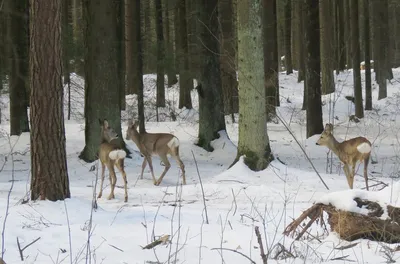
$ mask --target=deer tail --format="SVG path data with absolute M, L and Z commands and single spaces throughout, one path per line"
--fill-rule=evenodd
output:
M 118 149 L 116 150 L 114 150 L 109 153 L 109 157 L 111 160 L 115 160 L 124 159 L 126 156 L 126 152 L 124 150 Z
M 369 144 L 365 142 L 361 143 L 361 144 L 357 146 L 357 149 L 359 152 L 364 154 L 369 153 L 371 152 L 371 148 L 370 144 Z
M 167 144 L 170 149 L 175 149 L 173 148 L 179 147 L 180 143 L 178 138 L 174 136 Z

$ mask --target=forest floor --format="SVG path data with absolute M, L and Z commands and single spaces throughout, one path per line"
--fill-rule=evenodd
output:
M 262 263 L 254 226 L 259 226 L 264 248 L 270 263 L 351 263 L 382 263 L 398 260 L 400 253 L 393 250 L 394 245 L 360 240 L 355 246 L 345 249 L 350 242 L 343 241 L 333 232 L 324 232 L 323 228 L 315 224 L 299 242 L 282 234 L 285 227 L 315 202 L 324 200 L 339 201 L 343 207 L 350 208 L 353 201 L 344 198 L 364 193 L 363 165 L 359 166 L 355 180 L 355 190 L 350 190 L 338 159 L 328 153 L 327 148 L 315 145 L 319 135 L 306 139 L 306 114 L 302 111 L 303 83 L 297 83 L 297 73 L 288 76 L 280 72 L 280 106 L 277 110 L 279 116 L 291 130 L 329 188 L 325 188 L 297 143 L 281 122 L 268 123 L 268 134 L 275 159 L 267 169 L 257 172 L 250 171 L 241 160 L 228 170 L 235 157 L 238 138 L 238 123 L 233 123 L 230 116 L 226 117 L 227 131 L 220 134 L 220 138 L 213 142 L 214 152 L 209 153 L 196 146 L 198 123 L 198 104 L 196 90 L 192 92 L 194 110 L 178 109 L 179 86 L 166 88 L 167 107 L 159 110 L 160 122 L 156 122 L 155 97 L 155 75 L 144 75 L 147 132 L 167 132 L 175 134 L 181 141 L 180 153 L 186 168 L 187 185 L 182 187 L 180 171 L 174 160 L 170 158 L 172 166 L 160 186 L 153 186 L 150 172 L 147 167 L 143 180 L 139 180 L 142 159 L 132 141 L 127 142 L 129 148 L 133 150 L 132 159 L 126 159 L 126 171 L 128 176 L 129 202 L 123 203 L 122 177 L 117 172 L 116 200 L 106 200 L 110 190 L 107 177 L 103 197 L 97 201 L 98 209 L 92 210 L 93 193 L 99 173 L 97 161 L 88 165 L 77 158 L 84 145 L 83 93 L 83 79 L 73 75 L 71 120 L 66 120 L 67 151 L 71 198 L 60 202 L 36 201 L 23 202 L 29 197 L 30 171 L 29 134 L 25 133 L 18 137 L 9 137 L 9 101 L 7 93 L 1 97 L 2 115 L 0 146 L 0 166 L 4 163 L 0 175 L 0 223 L 5 223 L 0 242 L 7 264 L 18 263 L 201 263 L 249 263 L 251 258 L 255 263 Z M 356 123 L 349 121 L 349 116 L 354 114 L 354 105 L 344 97 L 353 94 L 352 71 L 346 71 L 335 77 L 336 93 L 323 97 L 324 123 L 335 121 L 334 134 L 339 141 L 357 136 L 365 136 L 373 143 L 372 160 L 368 169 L 373 198 L 400 207 L 400 69 L 394 69 L 394 78 L 388 85 L 388 98 L 377 101 L 378 87 L 373 80 L 373 111 L 365 111 L 365 118 Z M 122 131 L 125 136 L 128 118 L 137 117 L 135 96 L 127 96 L 127 108 L 122 114 Z M 159 245 L 152 249 L 141 248 L 163 235 L 170 235 L 170 243 Z M 153 157 L 156 177 L 164 170 L 158 157 Z M 21 261 L 17 243 L 17 237 L 22 249 L 36 239 L 41 238 L 23 251 L 24 261 Z M 199 174 L 202 180 L 206 207 L 205 211 Z M 174 114 L 178 121 L 171 121 Z M 364 88 L 364 70 L 362 73 Z

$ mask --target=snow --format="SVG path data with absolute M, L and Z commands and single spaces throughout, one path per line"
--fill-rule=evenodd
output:
M 2 114 L 0 145 L 0 222 L 4 223 L 6 217 L 2 247 L 5 251 L 4 258 L 7 263 L 220 263 L 249 263 L 245 257 L 227 249 L 236 250 L 258 263 L 262 263 L 254 227 L 259 226 L 269 263 L 336 263 L 335 258 L 347 256 L 342 262 L 381 263 L 386 261 L 387 248 L 395 246 L 362 240 L 354 247 L 342 250 L 334 249 L 349 244 L 332 232 L 326 235 L 316 223 L 311 228 L 310 233 L 298 242 L 282 234 L 285 227 L 305 210 L 317 202 L 330 203 L 342 209 L 365 214 L 365 210 L 355 206 L 354 197 L 375 201 L 382 205 L 400 206 L 399 160 L 400 102 L 400 69 L 393 69 L 394 79 L 388 85 L 388 98 L 378 101 L 378 88 L 373 80 L 373 111 L 365 111 L 365 118 L 358 123 L 349 122 L 349 116 L 354 113 L 354 105 L 344 97 L 353 94 L 352 71 L 346 71 L 335 77 L 336 90 L 334 94 L 323 96 L 324 123 L 334 123 L 334 135 L 340 141 L 358 136 L 366 136 L 372 143 L 372 162 L 368 165 L 370 192 L 365 191 L 362 169 L 358 168 L 353 190 L 349 190 L 339 159 L 333 155 L 328 167 L 328 148 L 315 145 L 319 135 L 306 139 L 305 114 L 302 108 L 303 83 L 297 83 L 297 72 L 291 75 L 280 74 L 281 105 L 277 110 L 280 117 L 294 134 L 329 188 L 325 188 L 294 139 L 281 122 L 268 123 L 268 133 L 275 159 L 267 169 L 256 172 L 249 170 L 243 162 L 243 157 L 234 165 L 230 167 L 235 158 L 239 126 L 226 116 L 227 131 L 222 131 L 212 145 L 214 152 L 208 152 L 196 146 L 198 123 L 198 104 L 196 90 L 192 92 L 194 110 L 178 109 L 178 85 L 166 89 L 167 106 L 159 111 L 160 122 L 156 122 L 155 95 L 155 75 L 144 75 L 147 131 L 172 133 L 179 139 L 181 157 L 186 169 L 187 185 L 182 186 L 179 166 L 171 159 L 171 167 L 159 187 L 153 185 L 148 166 L 145 171 L 143 180 L 139 179 L 143 159 L 133 141 L 127 141 L 128 147 L 134 151 L 131 159 L 126 159 L 125 168 L 128 178 L 129 201 L 125 204 L 122 177 L 118 171 L 114 200 L 107 200 L 107 194 L 97 200 L 97 209 L 91 211 L 96 181 L 99 177 L 99 161 L 87 164 L 77 158 L 84 145 L 83 93 L 83 79 L 73 75 L 71 120 L 65 120 L 71 198 L 64 201 L 26 201 L 29 196 L 30 168 L 29 135 L 25 133 L 18 137 L 9 137 L 9 101 L 7 93 L 1 96 Z M 127 130 L 128 119 L 137 118 L 136 96 L 128 95 L 126 111 L 122 112 L 122 134 Z M 171 242 L 148 250 L 143 247 L 162 235 L 171 235 Z M 157 178 L 164 169 L 158 157 L 153 157 L 154 170 Z M 16 239 L 18 238 L 22 248 L 40 237 L 40 239 L 23 251 L 24 261 L 20 260 Z M 282 245 L 296 257 L 283 260 L 283 254 L 278 254 Z M 399 252 L 389 252 L 395 260 L 399 257 Z M 105 194 L 109 193 L 109 182 L 105 181 Z M 206 212 L 210 224 L 205 224 Z M 207 210 L 204 210 L 203 191 Z

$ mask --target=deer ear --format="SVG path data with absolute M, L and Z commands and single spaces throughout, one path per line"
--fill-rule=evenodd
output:
M 331 123 L 327 123 L 325 126 L 325 131 L 331 133 L 333 130 L 333 125 Z
M 108 128 L 109 126 L 109 124 L 107 120 L 105 118 L 103 122 L 104 127 Z

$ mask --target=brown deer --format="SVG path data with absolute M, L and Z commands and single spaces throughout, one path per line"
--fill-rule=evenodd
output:
M 175 158 L 182 172 L 183 184 L 186 185 L 185 169 L 184 165 L 179 155 L 179 141 L 177 137 L 171 134 L 167 133 L 139 133 L 137 129 L 137 121 L 129 121 L 127 130 L 126 135 L 126 140 L 131 139 L 136 145 L 144 157 L 142 165 L 142 169 L 140 178 L 143 179 L 143 174 L 144 170 L 148 163 L 150 168 L 153 180 L 154 185 L 158 186 L 162 181 L 163 178 L 171 166 L 167 156 L 169 154 Z M 152 162 L 152 156 L 155 156 L 158 155 L 163 163 L 165 167 L 165 169 L 157 181 L 155 177 Z
M 325 128 L 316 144 L 318 145 L 325 146 L 335 153 L 335 154 L 340 160 L 344 165 L 344 170 L 350 189 L 353 189 L 353 185 L 355 173 L 355 167 L 358 162 L 364 162 L 364 177 L 367 191 L 369 190 L 368 183 L 368 179 L 367 170 L 370 157 L 371 149 L 371 144 L 369 140 L 364 137 L 358 137 L 347 140 L 339 143 L 332 134 L 333 130 L 333 125 L 329 123 L 330 124 L 326 124 Z M 349 166 L 351 166 L 351 171 L 349 167 Z
M 128 201 L 127 186 L 127 179 L 126 174 L 124 168 L 124 160 L 126 156 L 126 152 L 111 142 L 115 139 L 118 139 L 118 135 L 109 125 L 108 120 L 99 120 L 101 128 L 101 142 L 98 155 L 101 163 L 102 169 L 100 189 L 98 196 L 100 199 L 102 196 L 105 168 L 107 166 L 109 172 L 109 176 L 111 191 L 108 197 L 108 200 L 115 198 L 114 191 L 117 179 L 115 173 L 114 166 L 116 166 L 121 173 L 124 181 L 124 185 L 125 193 L 124 201 L 127 202 Z

